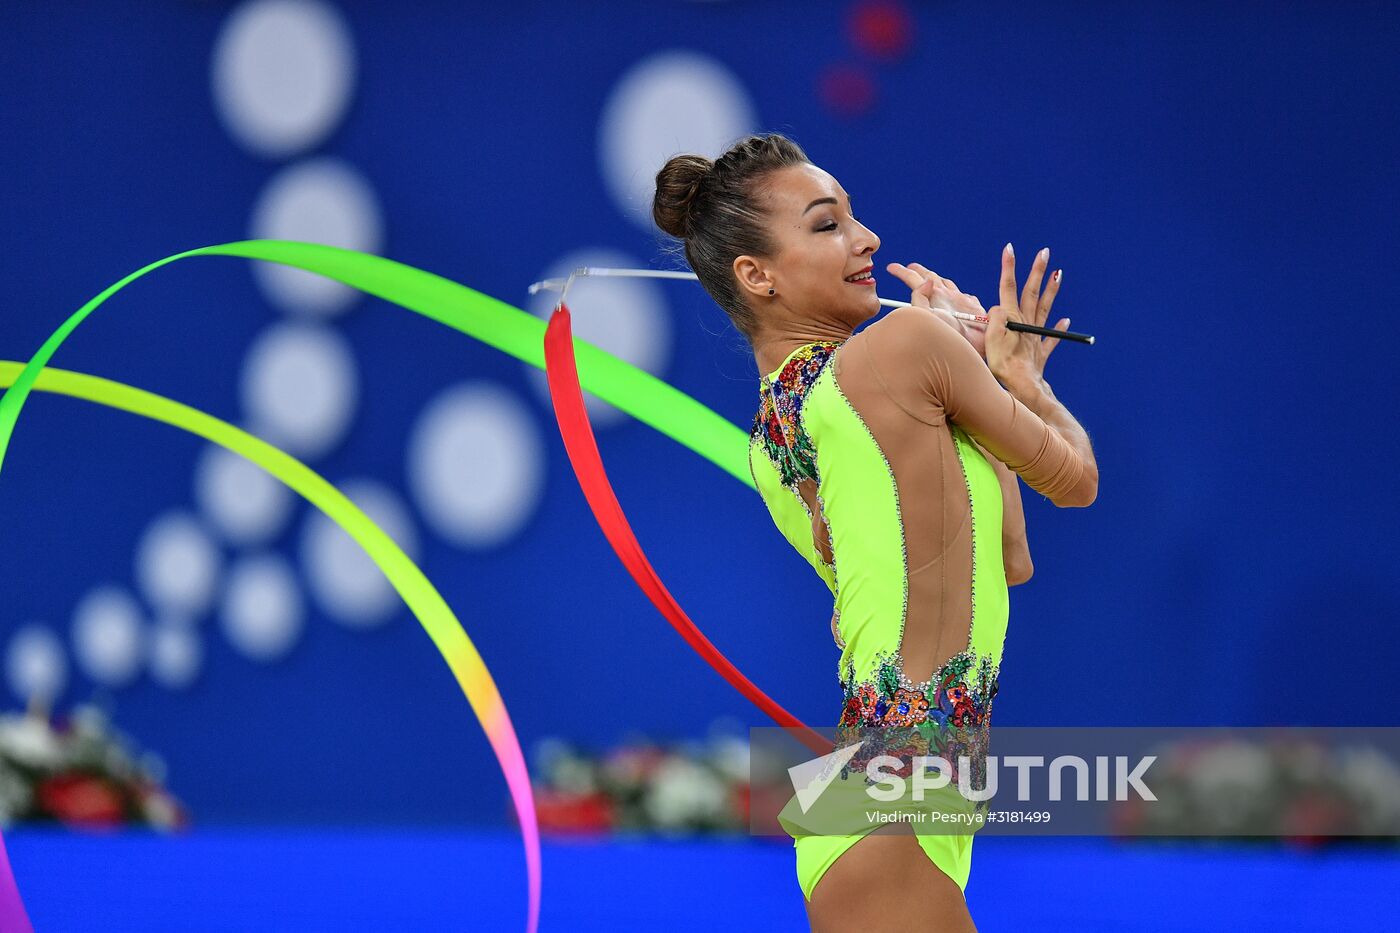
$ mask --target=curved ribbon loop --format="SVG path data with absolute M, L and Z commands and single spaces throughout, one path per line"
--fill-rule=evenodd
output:
M 591 510 L 611 546 L 638 585 L 683 639 L 726 681 L 781 726 L 796 730 L 798 738 L 819 754 L 830 751 L 831 745 L 751 682 L 695 625 L 663 584 L 634 535 L 609 482 L 585 406 L 574 353 L 570 312 L 562 300 L 550 318 L 545 337 L 546 373 L 555 415 L 572 467 Z
M 351 536 L 364 548 L 428 633 L 452 671 L 482 725 L 506 777 L 532 862 L 532 899 L 529 930 L 537 928 L 539 879 L 538 833 L 529 777 L 513 727 L 498 689 L 480 655 L 449 606 L 428 579 L 392 538 L 336 487 L 294 457 L 224 421 L 173 400 L 117 382 L 75 372 L 48 368 L 40 372 L 33 388 L 89 401 L 168 424 L 221 446 L 250 460 L 306 499 Z M 20 363 L 0 361 L 0 386 L 10 386 L 21 371 Z M 11 899 L 0 889 L 0 921 L 8 920 L 4 913 L 6 902 L 20 902 L 17 889 Z M 4 863 L 0 860 L 0 888 L 4 887 Z M 0 930 L 18 929 L 9 922 L 0 922 Z

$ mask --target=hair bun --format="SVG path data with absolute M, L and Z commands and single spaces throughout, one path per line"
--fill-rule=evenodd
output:
M 682 239 L 687 238 L 691 232 L 691 219 L 695 201 L 701 186 L 713 169 L 714 161 L 701 155 L 686 154 L 676 156 L 668 160 L 657 174 L 652 213 L 657 226 L 666 233 Z

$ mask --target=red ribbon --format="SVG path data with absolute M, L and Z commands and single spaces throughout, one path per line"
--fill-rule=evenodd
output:
M 795 730 L 797 738 L 819 755 L 831 751 L 832 745 L 759 689 L 701 632 L 668 591 L 647 558 L 628 523 L 608 479 L 585 406 L 574 354 L 570 312 L 561 301 L 548 322 L 544 343 L 547 379 L 555 415 L 570 462 L 594 517 L 620 560 L 647 596 L 693 650 L 738 691 L 781 726 Z

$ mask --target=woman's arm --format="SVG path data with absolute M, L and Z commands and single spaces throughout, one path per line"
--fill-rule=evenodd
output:
M 898 308 L 866 331 L 884 342 L 886 358 L 909 376 L 899 384 L 912 396 L 908 402 L 911 411 L 923 404 L 929 424 L 945 417 L 965 429 L 978 444 L 1022 478 L 1027 485 L 1060 507 L 1083 507 L 1093 502 L 1097 491 L 1097 470 L 1090 451 L 1087 456 L 1049 423 L 1059 412 L 1077 429 L 1078 425 L 1056 400 L 1045 420 L 1013 393 L 1002 387 L 973 349 L 945 322 L 916 308 Z M 1018 387 L 1035 403 L 1031 388 Z
M 911 294 L 912 307 L 897 308 L 864 331 L 878 343 L 891 371 L 902 375 L 891 384 L 905 396 L 906 410 L 924 412 L 923 420 L 936 425 L 946 418 L 965 429 L 980 445 L 1021 477 L 1029 486 L 1063 508 L 1091 505 L 1097 493 L 1097 466 L 1086 433 L 1051 392 L 1041 373 L 1054 339 L 1025 344 L 1017 342 L 1025 336 L 1006 331 L 1005 324 L 1012 312 L 1020 319 L 1035 318 L 1036 312 L 1009 311 L 1005 306 L 1014 306 L 1014 267 L 1008 253 L 1004 258 L 1003 304 L 993 308 L 986 336 L 988 359 L 985 363 L 963 337 L 941 318 L 929 313 L 929 296 L 936 286 L 925 280 Z M 1040 304 L 1038 274 L 1045 264 L 1040 258 L 1027 285 L 1027 306 L 1047 313 L 1055 284 Z M 1062 319 L 1055 327 L 1062 329 L 1068 324 Z
M 1019 585 L 1030 579 L 1034 569 L 1029 550 L 1019 481 L 1015 473 L 997 458 L 977 445 L 980 450 L 997 475 L 1002 494 L 1002 550 L 1006 581 L 1009 586 Z

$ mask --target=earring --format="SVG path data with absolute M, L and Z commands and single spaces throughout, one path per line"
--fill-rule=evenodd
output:
M 771 287 L 768 289 L 768 293 L 770 296 L 775 294 L 775 289 Z

